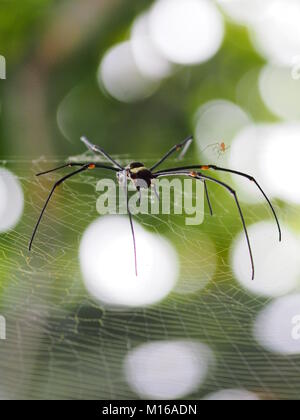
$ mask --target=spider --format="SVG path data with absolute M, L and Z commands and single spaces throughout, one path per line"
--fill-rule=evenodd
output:
M 207 150 L 208 149 L 212 149 L 212 150 L 217 157 L 217 159 L 218 159 L 227 152 L 230 148 L 230 146 L 227 146 L 225 142 L 223 141 L 221 141 L 223 142 L 210 144 L 204 148 L 201 152 L 203 152 Z
M 140 162 L 133 162 L 125 167 L 122 166 L 100 147 L 89 142 L 86 137 L 81 137 L 81 141 L 85 144 L 88 149 L 103 156 L 109 161 L 111 165 L 107 165 L 91 161 L 88 163 L 70 162 L 61 166 L 37 174 L 38 177 L 67 167 L 80 167 L 61 178 L 54 184 L 42 209 L 32 234 L 29 246 L 30 251 L 42 218 L 50 200 L 57 187 L 65 181 L 74 176 L 87 170 L 102 169 L 115 172 L 118 179 L 122 178 L 126 182 L 122 182 L 126 196 L 127 208 L 133 241 L 133 245 L 135 265 L 135 272 L 137 276 L 137 263 L 136 242 L 132 215 L 129 208 L 128 191 L 127 180 L 131 180 L 139 191 L 139 181 L 142 181 L 146 188 L 150 188 L 154 180 L 163 177 L 176 176 L 191 177 L 204 183 L 204 189 L 211 216 L 213 213 L 208 191 L 207 182 L 215 183 L 227 190 L 233 196 L 239 214 L 244 232 L 250 259 L 252 271 L 252 281 L 254 278 L 254 263 L 252 251 L 248 233 L 243 213 L 238 198 L 236 191 L 228 184 L 204 173 L 209 170 L 224 172 L 234 174 L 246 178 L 254 183 L 260 191 L 266 200 L 273 214 L 278 228 L 279 236 L 279 241 L 281 241 L 281 230 L 278 218 L 271 202 L 261 187 L 253 176 L 236 170 L 225 168 L 210 164 L 206 165 L 194 165 L 174 167 L 162 170 L 157 170 L 158 167 L 176 152 L 180 152 L 179 159 L 183 158 L 193 140 L 193 136 L 189 136 L 183 142 L 172 147 L 159 161 L 149 168 L 146 168 L 144 164 Z

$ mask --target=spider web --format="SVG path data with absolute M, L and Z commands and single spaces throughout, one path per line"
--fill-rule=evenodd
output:
M 300 398 L 300 357 L 282 357 L 269 353 L 259 346 L 253 338 L 252 327 L 259 312 L 268 301 L 244 290 L 234 279 L 228 263 L 228 251 L 234 237 L 241 229 L 241 224 L 230 198 L 217 188 L 209 187 L 215 216 L 206 215 L 204 223 L 200 226 L 185 226 L 181 216 L 139 216 L 135 217 L 145 228 L 169 238 L 180 257 L 181 271 L 177 288 L 164 301 L 150 307 L 129 309 L 118 311 L 105 309 L 88 294 L 83 285 L 78 258 L 78 250 L 82 234 L 89 224 L 98 217 L 95 206 L 97 176 L 90 173 L 81 174 L 67 181 L 56 194 L 46 213 L 31 255 L 27 252 L 28 241 L 42 205 L 53 182 L 59 178 L 59 172 L 40 178 L 34 177 L 34 173 L 63 162 L 58 158 L 53 160 L 11 161 L 1 163 L 19 176 L 24 191 L 25 207 L 23 217 L 15 229 L 0 236 L 0 312 L 7 319 L 7 341 L 0 341 L 0 395 L 12 398 L 133 399 L 138 398 L 125 381 L 122 366 L 126 354 L 137 345 L 155 340 L 189 339 L 205 343 L 214 351 L 217 361 L 216 367 L 210 372 L 205 382 L 190 398 L 202 398 L 208 393 L 227 388 L 244 388 L 266 398 Z M 264 206 L 248 208 L 245 214 L 248 225 L 270 216 Z M 204 289 L 188 293 L 188 285 L 203 281 Z M 213 275 L 215 260 L 218 267 Z M 214 245 L 209 247 L 208 236 Z M 128 161 L 123 155 L 121 161 Z

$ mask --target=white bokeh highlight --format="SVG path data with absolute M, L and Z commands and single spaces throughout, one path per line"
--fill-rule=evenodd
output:
M 114 98 L 122 102 L 133 102 L 142 100 L 150 96 L 158 86 L 156 82 L 145 77 L 140 71 L 137 65 L 133 53 L 131 41 L 127 41 L 114 46 L 106 52 L 100 64 L 98 72 L 98 80 L 100 88 L 105 90 L 107 92 Z
M 257 223 L 248 227 L 248 231 L 252 248 L 255 267 L 255 279 L 251 281 L 251 267 L 249 259 L 249 254 L 243 231 L 241 232 L 235 240 L 232 246 L 232 253 L 231 257 L 233 270 L 237 280 L 244 288 L 257 295 L 268 297 L 276 297 L 287 294 L 295 289 L 299 283 L 300 275 L 300 266 L 299 262 L 300 248 L 300 243 L 299 238 L 286 227 L 282 225 L 282 242 L 278 242 L 278 233 L 275 221 L 270 220 Z
M 158 341 L 142 344 L 128 353 L 125 360 L 124 365 L 125 375 L 128 383 L 137 395 L 143 398 L 156 399 L 174 399 L 184 397 L 195 391 L 203 383 L 207 376 L 210 369 L 213 365 L 214 357 L 213 353 L 209 347 L 201 343 L 194 341 L 177 341 Z
M 235 104 L 226 100 L 219 99 L 217 100 L 210 101 L 203 105 L 196 111 L 194 119 L 195 121 L 195 136 L 199 152 L 211 163 L 215 162 L 219 158 L 214 144 L 224 142 L 229 149 L 232 140 L 241 129 L 249 124 L 251 120 L 245 111 Z M 223 163 L 225 163 L 228 153 L 227 151 L 219 160 Z
M 18 180 L 14 174 L 8 170 L 4 168 L 0 168 L 0 232 L 6 232 L 15 227 L 22 215 L 24 206 L 24 198 L 22 189 L 20 184 Z
M 300 294 L 296 294 L 279 298 L 268 304 L 257 317 L 254 327 L 254 335 L 259 344 L 264 347 L 268 351 L 283 355 L 291 356 L 300 354 Z
M 145 76 L 152 79 L 159 80 L 168 76 L 172 73 L 173 66 L 161 53 L 153 41 L 150 33 L 149 22 L 149 13 L 144 13 L 135 19 L 131 32 L 131 43 L 133 55 L 137 66 L 141 73 Z
M 300 115 L 299 99 L 300 97 L 300 84 L 299 80 L 292 76 L 292 71 L 290 67 L 281 67 L 270 65 L 266 65 L 261 71 L 259 79 L 259 88 L 262 99 L 270 111 L 280 118 L 286 120 L 300 120 Z
M 217 0 L 217 3 L 230 19 L 237 23 L 245 25 L 249 25 L 261 20 L 265 17 L 268 12 L 269 8 L 274 0 Z
M 270 191 L 266 188 L 264 176 L 264 160 L 261 161 L 261 157 L 263 146 L 270 134 L 271 129 L 269 125 L 259 124 L 260 125 L 250 124 L 239 131 L 232 141 L 227 158 L 228 167 L 248 174 L 254 177 L 263 189 L 270 195 Z M 256 185 L 247 179 L 236 175 L 231 175 L 232 182 L 235 186 L 240 200 L 251 204 L 255 203 L 266 202 L 266 201 L 262 194 L 256 186 Z
M 273 63 L 280 65 L 291 66 L 293 61 L 294 57 L 299 55 L 300 47 L 300 0 L 272 0 L 262 19 L 259 19 L 252 28 L 251 37 L 255 47 L 263 56 Z
M 261 152 L 260 157 L 261 170 L 263 171 L 264 183 L 272 195 L 286 201 L 296 204 L 300 204 L 300 190 L 299 186 L 300 172 L 299 158 L 300 154 L 300 123 L 283 123 L 281 124 L 274 124 L 270 129 L 269 134 L 265 140 L 264 146 Z
M 157 0 L 150 11 L 149 19 L 150 31 L 153 40 L 157 47 L 166 58 L 172 62 L 184 65 L 197 64 L 208 60 L 216 54 L 222 43 L 224 35 L 224 25 L 222 16 L 214 4 L 208 0 Z
M 218 264 L 218 256 L 215 244 L 210 237 L 210 236 L 197 230 L 196 236 L 194 237 L 192 232 L 188 240 L 193 241 L 193 246 L 190 246 L 190 242 L 186 244 L 187 246 L 183 247 L 180 252 L 181 266 L 181 275 L 175 287 L 174 292 L 185 295 L 199 292 L 205 288 L 213 278 L 216 272 Z
M 133 245 L 132 237 L 128 217 L 112 215 L 99 218 L 88 227 L 83 236 L 80 246 L 80 262 L 84 283 L 87 289 L 94 298 L 111 307 L 115 306 L 136 307 L 154 304 L 165 298 L 175 286 L 179 272 L 178 259 L 175 251 L 169 242 L 158 235 L 149 233 L 134 221 L 137 249 L 138 276 L 135 275 Z
M 205 400 L 216 401 L 257 401 L 260 399 L 256 394 L 246 390 L 242 389 L 225 389 L 207 395 L 204 399 Z

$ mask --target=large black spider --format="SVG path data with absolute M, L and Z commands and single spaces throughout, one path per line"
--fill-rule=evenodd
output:
M 134 162 L 125 167 L 122 166 L 110 156 L 100 147 L 89 142 L 85 137 L 80 137 L 87 148 L 104 156 L 113 166 L 106 165 L 95 162 L 84 163 L 74 162 L 70 162 L 64 165 L 36 174 L 38 176 L 50 173 L 66 167 L 74 167 L 78 166 L 79 168 L 58 180 L 53 186 L 43 207 L 35 227 L 29 245 L 30 251 L 43 215 L 52 196 L 56 188 L 66 180 L 82 172 L 96 168 L 108 170 L 116 172 L 118 179 L 122 178 L 126 181 L 123 183 L 126 195 L 127 207 L 133 240 L 135 264 L 135 270 L 137 276 L 137 267 L 136 244 L 132 215 L 129 208 L 127 184 L 127 180 L 132 180 L 139 192 L 141 183 L 150 189 L 153 180 L 163 177 L 172 176 L 185 176 L 194 178 L 203 182 L 206 196 L 211 216 L 213 213 L 212 208 L 208 193 L 207 181 L 215 183 L 225 188 L 234 198 L 240 216 L 247 242 L 252 268 L 252 279 L 254 279 L 254 264 L 251 246 L 242 210 L 235 190 L 227 184 L 208 175 L 202 173 L 202 171 L 212 170 L 225 172 L 235 174 L 246 178 L 256 184 L 268 203 L 276 221 L 279 233 L 279 241 L 281 241 L 281 228 L 275 211 L 271 202 L 263 190 L 254 177 L 242 172 L 213 165 L 194 165 L 174 167 L 159 171 L 154 170 L 160 165 L 176 151 L 181 151 L 179 158 L 183 158 L 194 137 L 190 136 L 183 141 L 183 142 L 172 147 L 158 162 L 148 169 L 141 162 Z

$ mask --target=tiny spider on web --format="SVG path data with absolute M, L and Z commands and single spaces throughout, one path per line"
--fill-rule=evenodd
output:
M 181 143 L 174 146 L 157 162 L 151 168 L 146 168 L 143 163 L 137 162 L 133 162 L 124 167 L 122 166 L 100 147 L 89 142 L 87 138 L 81 136 L 81 141 L 85 144 L 88 149 L 103 156 L 109 161 L 111 165 L 107 165 L 91 161 L 90 163 L 71 162 L 47 171 L 37 174 L 37 176 L 43 175 L 68 167 L 77 167 L 79 168 L 61 178 L 54 184 L 43 207 L 37 222 L 33 231 L 29 246 L 30 251 L 37 232 L 37 231 L 45 211 L 52 196 L 57 187 L 65 181 L 74 176 L 87 170 L 102 169 L 115 172 L 124 189 L 127 203 L 127 211 L 129 218 L 133 241 L 135 268 L 135 272 L 137 276 L 137 265 L 136 242 L 133 221 L 131 212 L 129 208 L 128 189 L 127 181 L 132 181 L 139 192 L 141 181 L 146 188 L 150 188 L 153 184 L 154 180 L 164 177 L 177 176 L 190 177 L 204 183 L 204 189 L 211 216 L 213 213 L 208 191 L 207 182 L 215 183 L 227 190 L 232 195 L 240 217 L 246 240 L 252 269 L 252 281 L 254 278 L 254 264 L 251 246 L 243 213 L 238 198 L 236 191 L 228 184 L 204 173 L 210 170 L 224 172 L 234 174 L 246 178 L 254 183 L 260 191 L 266 200 L 274 216 L 279 232 L 279 241 L 281 241 L 281 230 L 278 218 L 271 202 L 255 178 L 245 173 L 236 170 L 225 168 L 210 164 L 202 165 L 194 165 L 173 167 L 159 171 L 155 170 L 175 152 L 181 152 L 178 159 L 182 159 L 192 142 L 194 137 L 190 136 Z
M 203 152 L 209 149 L 211 149 L 216 156 L 217 156 L 217 160 L 219 160 L 221 156 L 225 155 L 225 154 L 230 148 L 224 141 L 220 141 L 222 142 L 213 143 L 206 146 L 201 152 Z

